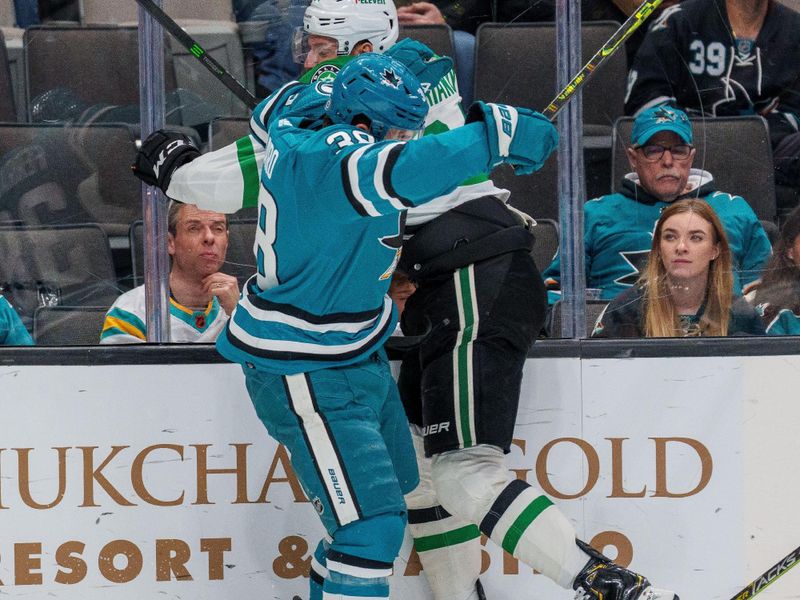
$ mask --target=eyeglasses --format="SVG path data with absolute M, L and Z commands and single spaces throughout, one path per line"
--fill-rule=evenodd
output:
M 670 146 L 666 146 L 654 144 L 648 144 L 638 148 L 642 153 L 645 159 L 649 162 L 654 162 L 660 160 L 663 156 L 665 151 L 669 151 L 673 159 L 681 161 L 688 159 L 694 146 L 686 144 L 681 144 Z

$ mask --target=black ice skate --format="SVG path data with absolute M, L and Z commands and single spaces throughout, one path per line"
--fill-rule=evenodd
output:
M 603 555 L 581 540 L 576 540 L 579 547 L 591 557 L 589 561 L 574 580 L 573 587 L 576 591 L 575 600 L 679 600 L 678 596 L 672 592 L 653 588 L 647 579 L 643 576 L 623 568 L 615 564 Z

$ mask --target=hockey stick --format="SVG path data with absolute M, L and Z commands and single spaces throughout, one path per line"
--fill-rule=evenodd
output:
M 578 89 L 582 86 L 593 76 L 595 71 L 623 44 L 662 2 L 662 0 L 645 0 L 638 8 L 619 28 L 604 45 L 583 67 L 578 73 L 556 96 L 542 112 L 551 122 L 570 100 Z
M 798 547 L 750 583 L 738 593 L 731 598 L 731 600 L 744 600 L 749 599 L 762 591 L 780 577 L 800 562 L 800 547 Z
M 135 0 L 186 49 L 205 66 L 207 70 L 226 86 L 229 90 L 251 109 L 257 106 L 258 100 L 237 80 L 231 75 L 170 17 L 157 5 L 151 0 Z

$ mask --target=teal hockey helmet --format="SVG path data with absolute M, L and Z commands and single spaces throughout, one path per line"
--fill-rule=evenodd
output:
M 333 123 L 354 124 L 359 116 L 367 119 L 371 134 L 378 140 L 389 139 L 410 139 L 422 132 L 428 108 L 424 93 L 418 80 L 410 70 L 401 63 L 384 55 L 365 53 L 354 58 L 341 69 L 333 83 L 331 96 L 326 105 L 326 112 Z

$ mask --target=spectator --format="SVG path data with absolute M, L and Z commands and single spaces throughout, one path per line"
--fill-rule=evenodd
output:
M 768 122 L 775 163 L 777 184 L 796 188 L 800 183 L 800 135 L 798 123 L 800 119 L 800 14 L 773 0 L 687 0 L 667 10 L 652 25 L 638 53 L 631 69 L 625 109 L 627 114 L 634 114 L 654 105 L 666 103 L 682 108 L 692 114 L 713 116 L 762 114 Z
M 590 21 L 611 20 L 622 23 L 641 6 L 641 0 L 581 0 L 581 16 L 582 22 Z M 628 66 L 632 64 L 637 51 L 643 41 L 646 31 L 646 27 L 639 27 L 625 42 L 626 57 Z M 681 0 L 663 0 L 653 13 L 648 18 L 652 22 L 665 10 Z
M 39 9 L 37 0 L 14 0 L 15 18 L 17 27 L 24 29 L 33 25 L 38 25 L 40 22 L 39 13 Z
M 228 243 L 227 217 L 223 214 L 199 209 L 195 205 L 172 203 L 168 215 L 168 249 L 172 263 L 169 277 L 170 297 L 170 326 L 172 342 L 213 343 L 233 311 L 239 298 L 239 290 L 236 278 L 219 271 L 225 259 Z M 147 340 L 144 284 L 120 296 L 107 313 L 101 335 L 100 344 L 142 343 Z
M 721 221 L 709 204 L 701 200 L 689 199 L 676 202 L 664 210 L 656 225 L 646 269 L 636 286 L 613 299 L 600 316 L 592 337 L 680 337 L 746 335 L 763 335 L 764 329 L 754 311 L 744 299 L 733 295 L 732 254 Z
M 300 66 L 293 60 L 292 43 L 292 31 L 302 25 L 302 14 L 310 0 L 234 0 L 234 11 L 237 22 L 248 21 L 259 21 L 265 24 L 264 40 L 250 46 L 255 65 L 256 85 L 256 93 L 258 97 L 265 97 L 285 83 L 297 77 L 300 72 Z
M 43 129 L 31 143 L 11 149 L 0 157 L 0 223 L 14 223 L 34 226 L 56 224 L 84 223 L 93 221 L 80 199 L 81 184 L 92 174 L 92 168 L 74 146 L 61 144 L 62 137 L 47 129 Z
M 33 341 L 29 333 L 23 324 L 19 316 L 9 302 L 0 294 L 0 345 L 11 346 L 33 345 Z
M 789 215 L 783 226 L 780 238 L 774 248 L 774 253 L 764 270 L 762 279 L 754 293 L 752 301 L 756 306 L 756 311 L 761 315 L 768 335 L 800 335 L 800 206 Z
M 664 208 L 674 201 L 686 198 L 701 198 L 710 204 L 724 225 L 733 260 L 734 293 L 740 294 L 743 286 L 755 280 L 771 251 L 769 240 L 755 213 L 743 198 L 716 190 L 711 173 L 691 168 L 695 153 L 691 124 L 686 114 L 678 109 L 659 106 L 642 111 L 634 122 L 627 156 L 633 172 L 626 175 L 622 182 L 621 191 L 585 203 L 584 234 L 586 288 L 600 288 L 602 299 L 609 300 L 636 283 L 647 260 L 652 238 L 653 226 Z M 552 302 L 559 298 L 561 258 L 556 257 L 543 274 Z

